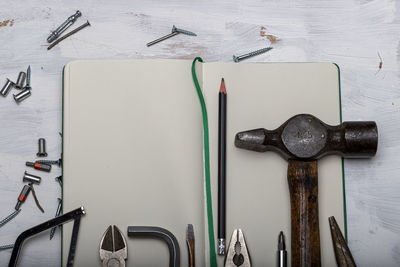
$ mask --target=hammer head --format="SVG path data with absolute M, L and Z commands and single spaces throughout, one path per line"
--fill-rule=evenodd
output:
M 337 126 L 331 126 L 324 123 L 314 116 L 307 114 L 300 114 L 291 118 L 278 128 L 274 130 L 267 130 L 262 128 L 238 133 L 235 138 L 235 145 L 239 148 L 260 152 L 273 151 L 280 153 L 286 159 L 290 159 L 313 160 L 318 159 L 328 154 L 337 154 L 347 158 L 367 158 L 375 155 L 377 148 L 378 136 L 376 123 L 371 121 L 361 122 L 345 122 Z

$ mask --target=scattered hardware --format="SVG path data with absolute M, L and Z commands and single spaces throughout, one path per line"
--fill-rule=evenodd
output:
M 129 237 L 146 237 L 159 238 L 163 240 L 167 243 L 169 251 L 170 256 L 169 261 L 169 267 L 180 267 L 180 249 L 179 244 L 175 236 L 169 231 L 165 229 L 160 227 L 144 226 L 128 226 L 127 232 Z
M 15 205 L 15 210 L 19 210 L 21 205 L 25 202 L 27 197 L 29 194 L 31 190 L 31 187 L 28 185 L 24 185 L 24 186 L 19 195 L 16 206 Z
M 38 143 L 38 153 L 36 155 L 39 157 L 47 157 L 46 148 L 46 140 L 43 138 L 39 138 Z
M 195 239 L 193 226 L 192 224 L 188 224 L 186 232 L 186 240 L 188 251 L 188 267 L 195 267 Z
M 222 78 L 220 86 L 219 96 L 218 139 L 218 255 L 225 255 L 226 221 L 226 116 L 227 100 L 227 96 L 224 79 Z
M 12 82 L 12 81 L 7 78 L 7 81 L 1 90 L 0 93 L 3 97 L 6 97 L 11 89 L 16 85 Z
M 24 72 L 20 72 L 18 76 L 17 81 L 15 84 L 15 88 L 20 89 L 20 90 L 23 89 L 26 77 L 26 73 Z
M 36 161 L 37 162 L 26 162 L 26 166 L 31 167 L 32 167 L 37 170 L 48 172 L 52 171 L 51 170 L 51 165 L 44 163 Z
M 333 215 L 329 218 L 329 222 L 331 233 L 334 251 L 336 260 L 338 267 L 356 267 L 355 261 L 343 235 Z
M 59 184 L 62 189 L 62 176 L 59 176 L 55 178 L 55 181 L 59 183 Z
M 88 26 L 91 26 L 88 20 L 87 22 L 83 24 L 77 28 L 66 34 L 61 37 L 55 41 L 55 42 L 48 46 L 47 50 L 49 50 L 59 43 L 60 42 L 67 38 L 83 29 Z
M 56 212 L 55 217 L 57 217 L 61 215 L 62 207 L 62 201 L 59 197 L 58 200 L 58 206 Z M 50 239 L 51 241 L 55 234 L 55 232 L 57 227 L 56 226 L 52 228 L 50 232 Z
M 125 238 L 117 226 L 113 225 L 113 226 L 110 225 L 107 229 L 102 238 L 100 242 L 100 248 L 99 252 L 100 256 L 103 266 L 112 266 L 121 267 L 125 266 L 125 262 L 128 256 L 127 253 L 127 244 Z
M 291 118 L 280 127 L 271 131 L 264 129 L 257 129 L 238 133 L 235 138 L 236 147 L 259 152 L 272 151 L 280 153 L 288 162 L 288 178 L 291 207 L 291 262 L 293 266 L 320 266 L 321 262 L 318 211 L 318 178 L 317 159 L 329 154 L 338 154 L 343 157 L 354 158 L 368 158 L 374 156 L 377 149 L 378 135 L 376 123 L 371 121 L 363 122 L 345 122 L 337 126 L 330 126 L 310 114 L 300 114 Z
M 47 39 L 47 43 L 51 43 L 57 39 L 60 35 L 62 33 L 74 23 L 77 19 L 77 18 L 81 16 L 81 13 L 78 9 L 75 14 L 67 18 L 67 20 L 62 23 L 55 31 L 53 31 Z
M 197 36 L 195 33 L 185 30 L 177 28 L 176 28 L 174 24 L 173 26 L 170 34 L 164 36 L 146 44 L 147 47 L 151 46 L 155 44 L 165 40 L 179 34 L 180 33 L 191 36 Z
M 31 183 L 40 184 L 41 180 L 41 177 L 30 174 L 25 171 L 23 178 L 23 182 Z
M 245 59 L 261 54 L 265 53 L 272 49 L 272 47 L 267 47 L 249 53 L 238 56 L 233 55 L 233 58 L 234 62 L 238 62 Z
M 286 267 L 287 265 L 287 254 L 285 242 L 285 238 L 283 232 L 281 231 L 279 235 L 278 242 L 278 249 L 277 253 L 278 263 L 278 267 Z
M 31 95 L 30 79 L 31 73 L 30 66 L 28 66 L 27 73 L 27 74 L 24 72 L 20 72 L 18 76 L 17 81 L 16 83 L 12 82 L 11 80 L 7 78 L 7 80 L 5 84 L 1 90 L 0 89 L 0 94 L 5 98 L 13 87 L 22 91 L 16 94 L 13 94 L 14 99 L 16 102 L 18 104 L 27 98 Z M 25 81 L 26 79 L 26 86 L 24 86 Z
M 17 102 L 15 103 L 19 103 L 26 99 L 30 96 L 31 96 L 31 90 L 27 89 L 24 90 L 17 94 L 13 94 L 14 100 Z
M 60 167 L 62 162 L 61 158 L 57 160 L 38 160 L 34 163 L 41 163 L 53 165 L 58 165 L 58 167 Z
M 25 90 L 31 90 L 30 82 L 31 78 L 31 69 L 29 64 L 26 74 L 27 72 L 26 77 L 26 85 L 22 88 Z
M 20 213 L 21 209 L 18 209 L 12 212 L 12 213 L 2 220 L 0 222 L 0 227 L 2 227 L 3 226 L 14 218 Z
M 235 229 L 233 232 L 230 243 L 228 248 L 227 253 L 225 260 L 225 267 L 235 267 L 239 266 L 246 267 L 250 267 L 251 265 L 250 255 L 249 254 L 248 249 L 243 233 L 241 229 Z
M 79 224 L 81 216 L 85 214 L 85 211 L 83 207 L 81 207 L 63 215 L 50 220 L 38 225 L 23 232 L 17 237 L 11 256 L 9 264 L 9 267 L 15 267 L 17 264 L 19 255 L 23 244 L 25 240 L 33 236 L 51 228 L 65 223 L 71 220 L 74 220 L 73 233 L 72 233 L 70 249 L 68 257 L 67 266 L 70 267 L 73 265 L 76 246 L 77 237 L 79 229 Z

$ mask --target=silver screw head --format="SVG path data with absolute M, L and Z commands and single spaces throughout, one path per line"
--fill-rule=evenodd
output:
M 173 25 L 171 33 L 177 32 L 177 27 L 174 25 Z
M 233 54 L 233 58 L 234 62 L 239 62 L 239 57 L 238 57 L 234 55 Z

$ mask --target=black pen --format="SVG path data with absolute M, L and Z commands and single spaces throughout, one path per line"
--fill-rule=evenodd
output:
M 285 245 L 285 238 L 283 232 L 281 231 L 279 235 L 278 242 L 278 250 L 277 254 L 278 260 L 278 267 L 287 267 L 287 253 Z
M 226 223 L 226 159 L 226 107 L 227 95 L 224 80 L 222 77 L 219 94 L 219 111 L 218 134 L 218 198 L 218 255 L 225 255 L 225 247 L 226 229 L 225 231 Z

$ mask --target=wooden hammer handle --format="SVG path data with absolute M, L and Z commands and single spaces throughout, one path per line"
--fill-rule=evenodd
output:
M 318 170 L 317 161 L 307 161 L 289 160 L 288 171 L 288 181 L 290 194 L 291 208 L 291 266 L 296 267 L 308 267 L 321 266 L 320 241 L 318 211 Z

